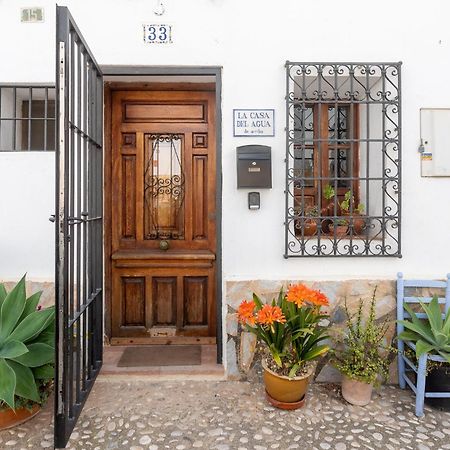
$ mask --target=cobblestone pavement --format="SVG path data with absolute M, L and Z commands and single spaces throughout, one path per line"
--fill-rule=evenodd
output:
M 273 449 L 334 449 L 338 450 L 365 449 L 450 449 L 450 414 L 426 408 L 425 418 L 419 419 L 413 415 L 413 398 L 409 392 L 393 387 L 384 387 L 367 407 L 354 407 L 345 403 L 334 385 L 314 384 L 309 392 L 307 405 L 301 410 L 288 412 L 274 409 L 267 404 L 264 398 L 262 385 L 245 382 L 188 381 L 184 382 L 118 381 L 100 379 L 96 383 L 68 445 L 68 449 L 112 449 L 149 450 L 176 449 L 256 450 Z M 50 448 L 52 444 L 51 403 L 36 418 L 20 427 L 0 433 L 0 449 L 30 449 Z

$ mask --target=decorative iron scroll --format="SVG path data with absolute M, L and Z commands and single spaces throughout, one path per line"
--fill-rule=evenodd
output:
M 152 134 L 147 136 L 146 156 L 144 176 L 145 220 L 145 239 L 153 240 L 158 239 L 184 239 L 184 213 L 183 209 L 185 190 L 185 177 L 183 172 L 182 155 L 182 135 L 176 134 Z
M 288 61 L 286 65 L 287 75 L 286 109 L 287 114 L 286 169 L 285 257 L 322 256 L 401 256 L 400 222 L 401 204 L 401 100 L 400 73 L 401 63 L 305 63 Z

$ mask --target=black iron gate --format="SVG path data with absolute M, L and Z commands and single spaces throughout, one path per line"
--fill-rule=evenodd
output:
M 56 154 L 56 290 L 57 316 L 55 398 L 55 448 L 65 447 L 102 364 L 103 312 L 103 280 L 102 185 L 103 159 L 102 136 L 103 86 L 102 73 L 66 7 L 57 7 L 56 36 L 57 149 Z

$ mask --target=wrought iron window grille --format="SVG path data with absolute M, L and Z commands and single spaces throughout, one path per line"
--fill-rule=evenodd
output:
M 146 136 L 147 141 L 146 148 L 146 159 L 144 175 L 145 216 L 145 239 L 153 240 L 160 239 L 164 240 L 171 239 L 184 239 L 184 213 L 185 179 L 183 161 L 183 135 L 168 133 L 164 134 L 151 134 Z
M 284 258 L 314 256 L 333 257 L 356 256 L 366 257 L 383 256 L 401 257 L 401 235 L 400 231 L 401 203 L 401 63 L 315 63 L 286 61 L 286 123 L 285 250 Z
M 55 85 L 0 84 L 0 151 L 54 151 L 56 139 L 55 128 Z

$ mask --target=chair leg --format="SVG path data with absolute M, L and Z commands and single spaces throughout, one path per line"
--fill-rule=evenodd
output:
M 417 387 L 416 398 L 416 413 L 415 411 L 416 416 L 421 417 L 424 415 L 424 404 L 425 392 L 426 374 L 427 356 L 427 352 L 419 358 L 418 367 L 417 378 L 417 382 L 416 389 Z
M 406 386 L 406 382 L 404 378 L 405 372 L 405 362 L 401 353 L 399 353 L 398 358 L 398 375 L 399 387 L 404 390 Z

